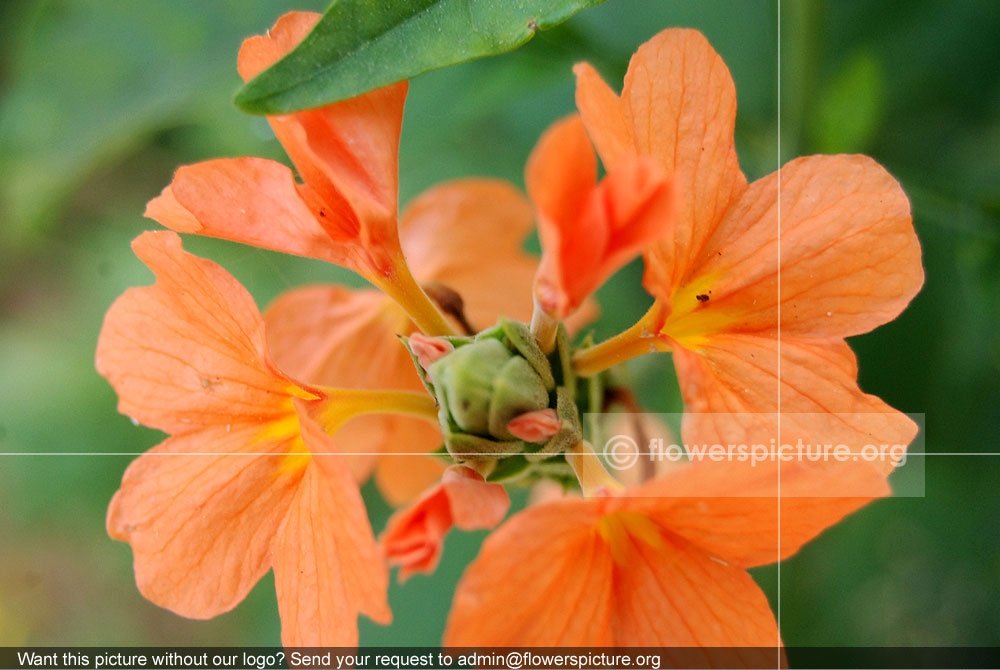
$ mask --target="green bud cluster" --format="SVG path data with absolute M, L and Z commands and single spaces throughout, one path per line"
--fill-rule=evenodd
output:
M 544 354 L 525 324 L 501 319 L 499 324 L 472 337 L 446 337 L 455 348 L 423 368 L 414 355 L 414 361 L 428 390 L 437 401 L 445 449 L 458 462 L 481 462 L 493 460 L 498 463 L 497 470 L 509 474 L 522 470 L 530 464 L 559 455 L 582 439 L 579 410 L 574 399 L 575 381 L 570 367 L 567 339 L 563 332 L 551 357 Z M 511 420 L 526 413 L 548 409 L 554 410 L 560 422 L 559 431 L 541 443 L 526 442 L 507 430 Z

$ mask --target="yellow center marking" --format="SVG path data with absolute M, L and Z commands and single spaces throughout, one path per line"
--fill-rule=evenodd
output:
M 633 539 L 644 543 L 655 549 L 659 549 L 663 544 L 663 539 L 660 528 L 646 516 L 638 512 L 626 511 L 617 511 L 602 517 L 598 523 L 597 530 L 608 544 L 614 560 L 619 566 L 626 567 L 630 564 L 629 555 Z

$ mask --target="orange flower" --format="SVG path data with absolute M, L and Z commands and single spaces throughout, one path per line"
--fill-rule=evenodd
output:
M 908 202 L 897 182 L 873 160 L 862 156 L 816 156 L 794 160 L 780 170 L 749 185 L 740 170 L 734 148 L 735 88 L 725 64 L 699 32 L 671 28 L 654 37 L 634 54 L 619 98 L 588 65 L 577 65 L 577 103 L 588 131 L 609 171 L 636 155 L 655 158 L 674 177 L 678 195 L 678 219 L 672 233 L 647 254 L 646 286 L 656 299 L 653 309 L 630 330 L 575 357 L 579 371 L 588 375 L 653 348 L 672 351 L 686 407 L 685 439 L 697 433 L 708 441 L 721 433 L 712 413 L 747 413 L 759 417 L 760 437 L 774 436 L 774 413 L 781 409 L 785 427 L 801 435 L 826 414 L 824 439 L 854 445 L 870 442 L 909 443 L 917 429 L 910 420 L 858 388 L 856 362 L 844 338 L 869 331 L 899 314 L 923 284 L 919 244 L 912 226 Z
M 340 103 L 268 119 L 305 183 L 297 183 L 291 170 L 279 162 L 258 158 L 216 159 L 180 168 L 169 186 L 147 206 L 145 215 L 176 231 L 218 237 L 274 250 L 328 261 L 354 270 L 396 299 L 429 334 L 449 334 L 451 330 L 409 273 L 400 246 L 397 231 L 398 146 L 407 82 L 401 82 Z M 246 81 L 268 67 L 300 42 L 318 20 L 319 14 L 292 12 L 280 18 L 266 36 L 252 37 L 243 43 L 238 60 L 239 73 Z
M 356 645 L 358 613 L 386 623 L 391 617 L 386 600 L 388 573 L 370 528 L 358 488 L 329 435 L 355 414 L 397 411 L 435 418 L 436 410 L 428 395 L 407 392 L 347 390 L 303 385 L 281 372 L 269 357 L 263 320 L 246 289 L 217 265 L 184 252 L 175 232 L 143 233 L 132 246 L 157 277 L 155 285 L 126 291 L 108 311 L 98 344 L 96 366 L 118 392 L 120 412 L 171 436 L 129 467 L 108 511 L 108 533 L 132 545 L 138 589 L 150 600 L 187 617 L 208 618 L 235 607 L 266 571 L 273 566 L 284 645 Z
M 403 582 L 415 572 L 432 573 L 440 560 L 445 535 L 453 526 L 468 531 L 494 527 L 503 519 L 511 503 L 505 489 L 499 484 L 487 483 L 475 470 L 458 464 L 445 470 L 440 483 L 426 492 L 411 507 L 392 515 L 381 538 L 390 565 L 400 565 L 399 582 Z
M 672 229 L 674 194 L 665 172 L 650 158 L 621 161 L 598 185 L 596 156 L 579 116 L 572 116 L 555 124 L 543 135 L 528 161 L 525 178 L 528 192 L 538 212 L 538 224 L 543 256 L 535 281 L 535 299 L 540 308 L 551 318 L 561 320 L 576 310 L 584 300 L 618 269 Z
M 411 271 L 425 285 L 443 287 L 461 297 L 465 318 L 476 331 L 493 325 L 501 315 L 522 320 L 529 318 L 531 281 L 538 262 L 521 248 L 533 225 L 529 202 L 511 186 L 499 180 L 466 179 L 436 186 L 412 201 L 401 216 L 399 234 Z M 336 285 L 313 285 L 284 292 L 265 312 L 272 355 L 283 370 L 312 383 L 370 389 L 424 390 L 409 353 L 398 341 L 398 335 L 410 335 L 418 328 L 394 301 L 376 289 L 350 290 Z M 410 501 L 440 477 L 444 467 L 437 459 L 409 457 L 398 452 L 427 453 L 439 447 L 442 440 L 439 428 L 421 420 L 400 416 L 365 416 L 352 421 L 342 430 L 343 442 L 351 445 L 351 452 L 386 455 L 377 459 L 371 456 L 355 459 L 354 468 L 359 481 L 366 479 L 374 466 L 376 483 L 387 501 L 394 506 Z
M 782 560 L 836 521 L 888 490 L 884 478 L 870 468 L 847 462 L 822 471 L 799 464 L 782 465 L 779 497 L 777 464 L 704 463 L 680 467 L 621 496 L 565 499 L 533 507 L 511 518 L 488 538 L 460 581 L 444 638 L 445 646 L 635 646 L 774 647 L 781 644 L 778 628 L 766 598 L 745 569 Z

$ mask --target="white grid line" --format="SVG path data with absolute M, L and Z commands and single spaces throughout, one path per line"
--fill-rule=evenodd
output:
M 777 0 L 776 46 L 777 84 L 776 100 L 777 122 L 776 145 L 777 159 L 777 303 L 777 432 L 781 435 L 781 233 L 781 73 L 781 0 Z M 778 527 L 776 552 L 777 570 L 776 624 L 778 631 L 776 667 L 782 667 L 781 610 L 781 483 L 781 462 L 779 459 L 777 477 L 777 521 Z

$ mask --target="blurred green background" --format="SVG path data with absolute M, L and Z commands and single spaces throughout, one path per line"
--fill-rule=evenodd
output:
M 780 129 L 778 3 L 760 0 L 610 0 L 510 54 L 425 75 L 412 81 L 402 141 L 401 184 L 403 202 L 439 180 L 466 175 L 497 175 L 521 184 L 524 160 L 543 128 L 573 108 L 572 63 L 588 59 L 618 88 L 633 49 L 664 27 L 688 26 L 702 29 L 730 67 L 740 96 L 737 139 L 741 165 L 750 178 L 761 177 L 796 155 L 855 151 L 872 155 L 899 179 L 911 198 L 927 274 L 926 287 L 900 319 L 852 342 L 860 358 L 861 386 L 904 411 L 926 414 L 926 496 L 881 500 L 834 527 L 781 566 L 780 621 L 788 645 L 1000 645 L 1000 458 L 997 454 L 1000 405 L 1000 15 L 993 1 L 894 0 L 782 1 L 780 10 Z M 104 534 L 104 510 L 131 457 L 92 454 L 143 451 L 161 438 L 116 413 L 114 392 L 93 370 L 93 352 L 103 313 L 122 290 L 151 280 L 127 246 L 134 236 L 155 224 L 140 217 L 146 202 L 168 183 L 176 166 L 212 157 L 254 155 L 284 158 L 263 120 L 238 113 L 229 102 L 239 83 L 234 60 L 242 38 L 263 32 L 287 9 L 323 9 L 324 1 L 235 0 L 148 2 L 106 0 L 0 2 L 0 452 L 0 466 L 0 645 L 123 645 L 278 644 L 279 628 L 270 576 L 235 611 L 208 622 L 186 621 L 145 601 L 135 589 L 129 548 Z M 438 573 L 390 589 L 395 622 L 387 629 L 362 621 L 362 644 L 437 645 L 455 583 L 482 537 L 475 534 L 450 537 Z M 263 307 L 283 289 L 311 280 L 341 280 L 344 275 L 325 265 L 211 240 L 188 238 L 186 248 L 220 262 L 249 287 Z M 600 293 L 607 310 L 596 331 L 602 338 L 629 324 L 649 301 L 637 283 L 642 267 L 633 264 Z M 676 409 L 677 393 L 666 355 L 628 369 L 653 409 Z M 754 573 L 777 604 L 778 571 L 773 566 Z M 388 511 L 368 489 L 377 533 Z

